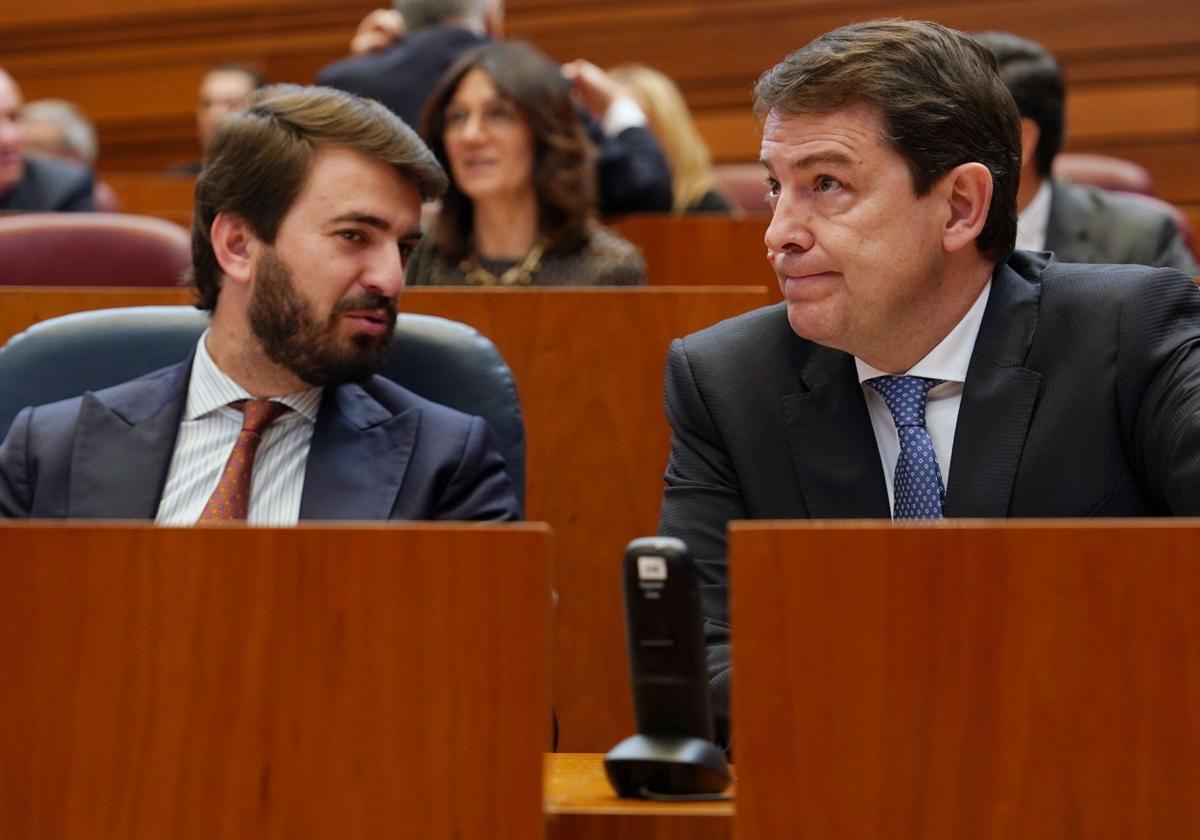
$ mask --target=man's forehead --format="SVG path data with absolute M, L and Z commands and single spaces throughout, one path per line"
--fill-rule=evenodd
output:
M 323 221 L 380 219 L 389 226 L 408 227 L 413 213 L 419 214 L 421 200 L 419 188 L 386 162 L 357 151 L 341 147 L 321 147 L 314 152 L 304 184 L 293 206 L 303 203 L 312 207 Z
M 884 126 L 882 114 L 878 108 L 863 103 L 856 103 L 833 110 L 798 114 L 775 108 L 768 113 L 763 125 L 762 154 L 764 159 L 781 155 L 790 157 L 812 154 L 820 150 L 851 152 L 856 149 L 872 147 L 884 142 Z
M 23 99 L 20 88 L 12 77 L 6 72 L 0 69 L 0 106 L 6 109 L 17 108 L 21 107 Z

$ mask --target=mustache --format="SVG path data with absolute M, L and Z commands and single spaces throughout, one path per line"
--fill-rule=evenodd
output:
M 395 320 L 397 313 L 397 309 L 395 300 L 387 296 L 366 293 L 344 299 L 335 306 L 331 315 L 336 316 L 346 312 L 359 311 L 381 310 L 385 312 L 390 320 Z

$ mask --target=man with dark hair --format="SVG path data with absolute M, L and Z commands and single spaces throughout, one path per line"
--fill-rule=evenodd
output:
M 365 18 L 351 46 L 364 51 L 321 69 L 317 83 L 378 100 L 411 125 L 420 126 L 422 108 L 444 73 L 467 51 L 502 36 L 503 0 L 395 0 L 395 10 L 378 10 Z M 614 102 L 610 92 L 606 92 L 609 107 L 595 118 L 585 113 L 585 125 L 598 153 L 596 161 L 599 211 L 605 215 L 633 212 L 668 212 L 672 201 L 670 172 L 660 145 L 649 129 L 646 117 L 634 100 L 625 96 Z M 571 78 L 586 93 L 591 93 L 595 76 L 576 73 Z
M 15 80 L 0 68 L 0 211 L 89 211 L 93 209 L 93 178 L 90 168 L 65 161 L 27 154 L 27 146 L 22 112 L 23 96 Z
M 988 52 L 970 37 L 929 22 L 885 20 L 852 25 L 825 34 L 763 74 L 755 89 L 755 109 L 764 120 L 762 151 L 773 216 L 764 240 L 786 302 L 737 317 L 671 344 L 664 395 L 673 433 L 659 532 L 686 540 L 701 569 L 718 728 L 727 738 L 730 659 L 725 556 L 725 524 L 735 519 L 1111 516 L 1195 514 L 1200 511 L 1200 289 L 1173 269 L 1063 264 L 1014 249 L 1020 158 L 1019 116 Z
M 1127 263 L 1174 267 L 1193 277 L 1200 271 L 1173 219 L 1135 199 L 1092 187 L 1067 183 L 1053 179 L 1052 165 L 1063 143 L 1065 122 L 1065 84 L 1057 61 L 1041 45 L 1007 32 L 982 32 L 972 36 L 995 55 L 1001 76 L 1015 101 L 1021 117 L 1022 166 L 1017 205 L 1020 212 L 1017 249 L 1054 251 L 1060 261 L 1086 263 Z
M 281 86 L 263 89 L 244 110 L 228 116 L 214 133 L 197 187 L 193 231 L 193 277 L 200 309 L 211 311 L 212 323 L 187 361 L 97 393 L 20 412 L 0 449 L 0 516 L 153 519 L 161 524 L 182 525 L 210 519 L 241 519 L 260 524 L 291 524 L 300 519 L 514 519 L 518 506 L 487 422 L 430 402 L 372 373 L 392 336 L 407 258 L 419 237 L 420 205 L 444 191 L 447 179 L 429 150 L 412 131 L 381 105 L 328 89 Z

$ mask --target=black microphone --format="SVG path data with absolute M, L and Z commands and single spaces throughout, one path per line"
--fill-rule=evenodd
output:
M 725 789 L 731 778 L 723 753 L 714 743 L 698 582 L 685 543 L 675 538 L 651 537 L 634 540 L 626 549 L 623 569 L 628 652 L 638 734 L 622 741 L 606 755 L 605 766 L 610 782 L 621 797 L 706 798 Z

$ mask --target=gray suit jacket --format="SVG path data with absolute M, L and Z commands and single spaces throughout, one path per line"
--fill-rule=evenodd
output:
M 1171 218 L 1129 197 L 1096 188 L 1056 181 L 1052 183 L 1052 195 L 1045 250 L 1054 252 L 1059 262 L 1078 263 L 1133 264 L 1175 268 L 1192 277 L 1200 275 L 1200 269 Z
M 517 520 L 518 507 L 500 454 L 485 421 L 430 402 L 377 375 L 366 382 L 326 389 L 318 414 L 305 473 L 299 518 L 315 520 Z M 185 405 L 191 359 L 102 391 L 20 412 L 0 448 L 0 517 L 154 519 L 164 486 Z
M 957 422 L 945 504 L 946 517 L 1060 517 L 1200 514 L 1200 289 L 1175 270 L 1046 263 L 1046 256 L 1018 252 L 1006 266 L 998 267 L 969 367 Z M 734 519 L 889 518 L 884 472 L 852 356 L 796 337 L 781 303 L 737 317 L 672 343 L 664 397 L 673 432 L 659 531 L 687 541 L 701 573 L 717 729 L 728 735 L 729 627 L 726 599 L 725 528 Z
M 25 171 L 21 181 L 12 189 L 0 197 L 0 210 L 11 210 L 49 212 L 93 210 L 93 177 L 91 171 L 84 166 L 48 158 L 28 156 L 25 162 Z

